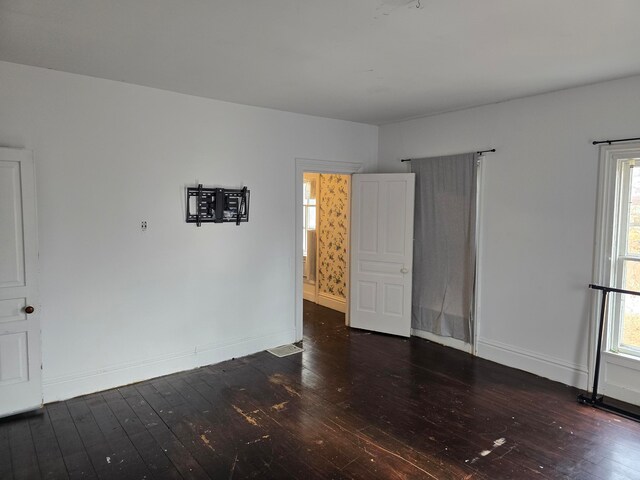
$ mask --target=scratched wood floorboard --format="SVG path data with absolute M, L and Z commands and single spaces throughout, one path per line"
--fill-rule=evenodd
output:
M 247 357 L 49 405 L 38 415 L 23 415 L 0 421 L 0 479 L 76 478 L 123 479 L 241 479 L 245 478 L 352 479 L 536 479 L 625 480 L 640 479 L 640 424 L 583 406 L 575 402 L 576 390 L 527 373 L 481 359 L 416 338 L 405 339 L 346 328 L 342 314 L 305 301 L 303 353 L 279 359 L 263 351 Z

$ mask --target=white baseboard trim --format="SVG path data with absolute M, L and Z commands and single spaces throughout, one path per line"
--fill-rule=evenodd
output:
M 435 343 L 463 351 L 467 353 L 472 353 L 472 345 L 460 340 L 449 337 L 445 337 L 434 334 L 433 333 L 416 329 L 411 329 L 411 335 L 428 340 Z
M 345 313 L 346 313 L 346 301 L 344 298 L 323 292 L 318 292 L 318 299 L 317 303 L 322 306 Z
M 307 283 L 303 283 L 303 299 L 309 301 L 316 303 L 316 285 L 314 284 L 312 285 Z
M 566 360 L 532 351 L 497 341 L 484 338 L 478 338 L 477 355 L 482 358 L 511 367 L 519 369 L 556 381 L 582 389 L 586 389 L 588 382 L 588 371 L 586 366 L 568 362 Z
M 187 352 L 169 354 L 139 361 L 120 364 L 93 371 L 82 372 L 50 378 L 43 381 L 44 403 L 64 400 L 82 395 L 113 388 L 177 372 L 184 371 L 219 362 L 248 355 L 274 347 L 295 342 L 295 330 L 291 329 L 255 337 L 240 339 L 224 343 L 203 345 L 194 348 Z

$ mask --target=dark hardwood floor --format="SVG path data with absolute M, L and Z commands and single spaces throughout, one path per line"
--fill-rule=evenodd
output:
M 190 479 L 269 478 L 326 479 L 330 478 L 525 479 L 531 478 L 612 479 L 640 479 L 640 424 L 575 403 L 575 389 L 415 338 L 409 340 L 347 329 L 339 313 L 305 302 L 305 353 L 279 359 L 265 352 L 223 363 L 46 406 L 42 415 L 23 416 L 0 421 L 0 479 L 73 478 L 137 479 L 148 478 Z

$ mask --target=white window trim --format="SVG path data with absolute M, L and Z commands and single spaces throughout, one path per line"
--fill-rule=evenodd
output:
M 593 282 L 600 285 L 610 286 L 611 273 L 611 263 L 614 244 L 618 239 L 614 237 L 618 229 L 616 213 L 617 209 L 618 193 L 620 187 L 617 172 L 619 160 L 629 158 L 640 152 L 640 143 L 600 146 L 600 153 L 596 221 L 596 231 Z M 592 303 L 590 323 L 589 354 L 589 385 L 593 384 L 594 365 L 597 345 L 597 330 L 599 319 L 599 305 L 601 294 L 592 294 Z M 610 325 L 606 325 L 605 334 L 605 347 L 602 352 L 609 356 L 618 356 L 632 360 L 633 368 L 640 371 L 640 360 L 629 356 L 622 352 L 611 352 L 611 340 Z

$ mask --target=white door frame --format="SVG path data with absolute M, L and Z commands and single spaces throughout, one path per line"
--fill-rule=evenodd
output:
M 295 269 L 295 311 L 294 315 L 295 337 L 296 341 L 302 340 L 303 336 L 303 276 L 302 231 L 303 227 L 302 223 L 303 185 L 303 176 L 304 172 L 322 173 L 331 174 L 346 174 L 361 173 L 364 167 L 364 163 L 331 161 L 301 158 L 295 158 L 295 200 L 294 205 L 295 231 L 294 235 L 295 241 L 294 247 Z M 347 306 L 349 303 L 349 292 L 347 292 Z

